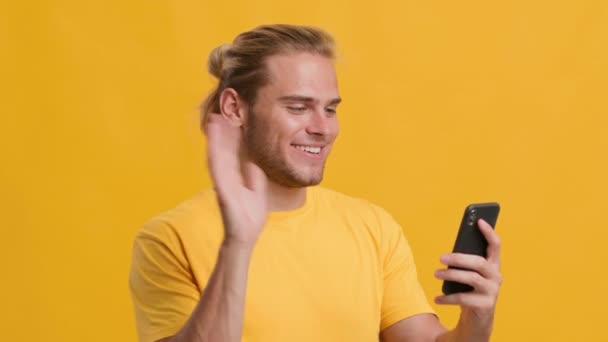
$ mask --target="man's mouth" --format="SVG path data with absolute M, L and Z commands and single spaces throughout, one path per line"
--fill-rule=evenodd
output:
M 302 145 L 298 145 L 292 144 L 292 146 L 299 150 L 310 153 L 315 154 L 320 154 L 321 150 L 321 147 L 310 146 Z

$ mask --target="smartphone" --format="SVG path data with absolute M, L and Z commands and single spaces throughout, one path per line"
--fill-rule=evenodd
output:
M 456 253 L 474 254 L 486 258 L 488 244 L 482 233 L 479 229 L 477 223 L 478 219 L 483 219 L 495 228 L 496 223 L 500 209 L 499 203 L 491 202 L 493 203 L 482 203 L 472 204 L 466 207 L 460 226 L 453 250 Z M 473 290 L 472 286 L 452 281 L 444 281 L 442 290 L 445 295 L 460 292 L 468 292 Z M 457 267 L 448 267 L 452 269 Z

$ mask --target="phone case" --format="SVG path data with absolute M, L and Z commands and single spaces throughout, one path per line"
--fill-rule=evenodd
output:
M 483 219 L 495 228 L 496 223 L 500 209 L 499 203 L 481 203 L 469 205 L 465 210 L 454 246 L 453 252 L 479 255 L 485 258 L 487 251 L 487 242 L 477 225 L 477 219 Z M 473 290 L 472 286 L 451 281 L 444 281 L 442 289 L 444 294 L 449 294 L 461 292 L 468 292 Z

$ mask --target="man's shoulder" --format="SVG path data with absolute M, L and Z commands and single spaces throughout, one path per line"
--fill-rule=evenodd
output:
M 165 240 L 178 237 L 193 230 L 200 231 L 204 231 L 203 227 L 210 227 L 217 222 L 221 222 L 221 218 L 216 200 L 214 191 L 210 188 L 199 192 L 184 200 L 173 207 L 158 214 L 149 219 L 143 224 L 138 233 L 138 238 L 147 238 L 161 240 Z

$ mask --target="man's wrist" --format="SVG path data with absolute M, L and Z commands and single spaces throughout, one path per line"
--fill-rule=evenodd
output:
M 238 254 L 247 253 L 251 254 L 255 246 L 255 241 L 243 241 L 230 238 L 225 238 L 222 242 L 220 247 L 222 251 L 229 253 L 236 253 Z
M 487 342 L 490 338 L 492 330 L 492 318 L 486 318 L 486 319 L 479 317 L 470 311 L 465 309 L 462 312 L 456 328 L 457 341 Z

